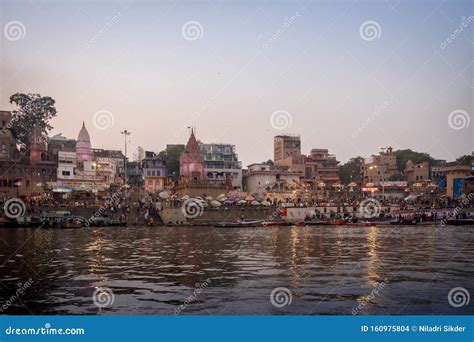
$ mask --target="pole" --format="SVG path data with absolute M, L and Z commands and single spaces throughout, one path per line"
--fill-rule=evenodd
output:
M 124 164 L 124 170 L 125 176 L 124 174 L 125 184 L 129 183 L 128 182 L 127 169 L 127 138 L 130 134 L 131 136 L 131 132 L 127 130 L 123 130 L 125 131 L 121 131 L 121 135 L 122 133 L 124 135 L 125 143 L 125 147 Z

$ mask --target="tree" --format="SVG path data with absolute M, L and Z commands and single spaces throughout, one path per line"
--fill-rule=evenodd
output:
M 30 94 L 16 93 L 10 97 L 10 103 L 15 104 L 18 109 L 12 110 L 12 119 L 10 125 L 14 133 L 21 148 L 25 148 L 31 143 L 32 133 L 33 132 L 40 134 L 43 139 L 46 140 L 50 131 L 53 127 L 49 124 L 50 120 L 57 115 L 57 111 L 55 107 L 55 100 L 50 97 L 44 97 L 39 94 L 28 93 Z
M 361 173 L 361 168 L 364 162 L 364 158 L 360 156 L 352 158 L 348 161 L 348 162 L 340 166 L 339 172 L 341 181 L 342 183 L 346 184 L 352 181 L 356 181 L 360 179 Z
M 474 157 L 470 155 L 465 155 L 461 156 L 456 159 L 456 163 L 460 165 L 471 165 L 473 163 L 474 159 Z
M 394 152 L 396 159 L 397 167 L 400 172 L 404 172 L 406 164 L 410 159 L 414 164 L 425 162 L 429 162 L 431 165 L 435 160 L 428 153 L 424 153 L 413 151 L 410 149 L 406 149 L 404 150 L 398 150 Z
M 163 163 L 166 168 L 167 174 L 169 176 L 173 175 L 178 176 L 180 175 L 180 160 L 181 154 L 184 150 L 184 146 L 177 145 L 175 146 L 170 146 L 165 150 L 159 152 L 158 157 Z
M 271 166 L 274 166 L 274 163 L 272 159 L 268 159 L 265 163 L 265 161 L 261 163 L 263 164 L 267 164 Z

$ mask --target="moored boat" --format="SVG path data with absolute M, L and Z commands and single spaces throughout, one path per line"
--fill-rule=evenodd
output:
M 474 225 L 474 219 L 447 219 L 446 222 L 449 225 Z
M 263 222 L 259 220 L 253 221 L 238 220 L 240 221 L 221 222 L 213 227 L 225 227 L 232 228 L 251 227 L 256 227 L 262 223 Z

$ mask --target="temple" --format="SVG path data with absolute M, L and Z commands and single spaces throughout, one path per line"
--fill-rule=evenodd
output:
M 85 126 L 85 125 L 84 121 L 83 124 L 78 136 L 75 149 L 77 155 L 77 159 L 81 161 L 91 161 L 92 159 L 92 152 L 90 138 L 89 134 Z
M 180 157 L 180 181 L 178 185 L 175 189 L 180 196 L 186 195 L 193 196 L 200 196 L 209 195 L 214 197 L 227 192 L 227 187 L 224 181 L 209 181 L 206 176 L 205 167 L 205 162 L 198 142 L 192 129 L 189 139 Z
M 180 172 L 181 178 L 183 183 L 190 183 L 203 182 L 206 180 L 204 160 L 203 159 L 200 150 L 199 145 L 194 134 L 194 129 L 192 129 L 190 137 L 181 156 L 180 161 Z

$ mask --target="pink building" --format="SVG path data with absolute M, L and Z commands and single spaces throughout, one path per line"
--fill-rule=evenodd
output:
M 180 174 L 182 178 L 186 178 L 188 182 L 205 181 L 206 179 L 204 167 L 205 168 L 204 160 L 201 155 L 200 149 L 192 129 L 191 135 L 180 158 Z
M 76 152 L 78 160 L 83 161 L 91 161 L 92 159 L 92 152 L 90 139 L 89 134 L 86 128 L 85 129 L 85 124 L 83 121 L 83 125 L 79 133 L 76 144 Z

